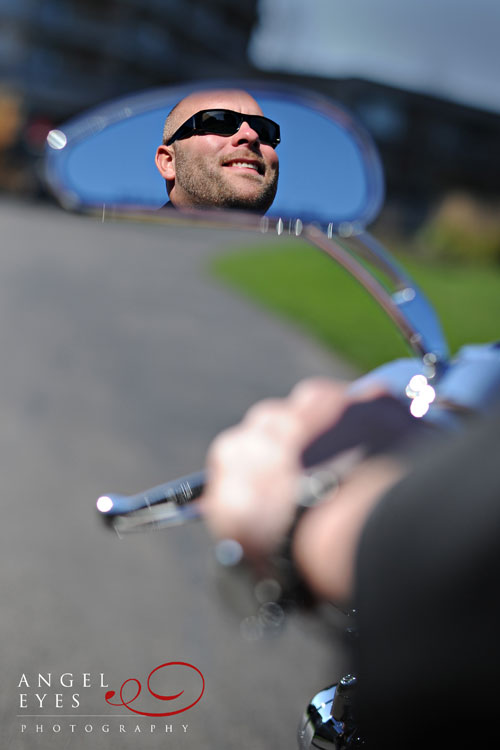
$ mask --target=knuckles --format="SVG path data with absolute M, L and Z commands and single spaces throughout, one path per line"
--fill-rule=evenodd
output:
M 347 400 L 347 384 L 325 378 L 315 377 L 317 378 L 309 378 L 301 381 L 291 390 L 290 399 L 297 408 L 308 408 L 318 403 L 324 404 L 325 399 L 329 405 L 341 405 Z

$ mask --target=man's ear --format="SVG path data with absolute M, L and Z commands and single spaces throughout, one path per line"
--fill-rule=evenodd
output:
M 159 146 L 156 153 L 155 162 L 158 169 L 163 178 L 168 181 L 171 181 L 175 179 L 175 156 L 173 146 L 167 146 L 163 144 Z

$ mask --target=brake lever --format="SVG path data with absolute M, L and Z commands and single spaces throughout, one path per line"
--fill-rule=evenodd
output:
M 165 528 L 182 525 L 189 521 L 201 519 L 202 515 L 199 502 L 195 500 L 188 505 L 178 506 L 174 503 L 168 502 L 143 508 L 129 513 L 115 515 L 110 518 L 105 518 L 106 523 L 116 531 L 118 535 L 153 530 L 161 530 Z
M 203 470 L 154 487 L 142 492 L 129 496 L 114 493 L 101 496 L 97 501 L 96 505 L 100 516 L 107 526 L 116 530 L 119 534 L 156 528 L 161 528 L 181 524 L 201 516 L 197 500 L 203 492 L 206 482 L 206 474 Z

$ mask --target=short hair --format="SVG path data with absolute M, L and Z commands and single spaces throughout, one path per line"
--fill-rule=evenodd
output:
M 165 120 L 163 131 L 163 145 L 165 145 L 173 133 L 177 128 L 172 127 L 173 124 L 175 124 L 175 114 L 174 114 L 179 107 L 183 100 L 180 100 L 170 111 Z

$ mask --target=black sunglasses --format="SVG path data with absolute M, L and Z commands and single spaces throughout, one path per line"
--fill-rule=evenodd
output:
M 165 145 L 171 145 L 174 141 L 197 134 L 213 134 L 227 136 L 234 135 L 245 121 L 257 133 L 260 141 L 275 148 L 280 142 L 280 129 L 278 124 L 264 116 L 245 114 L 225 109 L 210 109 L 197 112 L 178 128 Z

